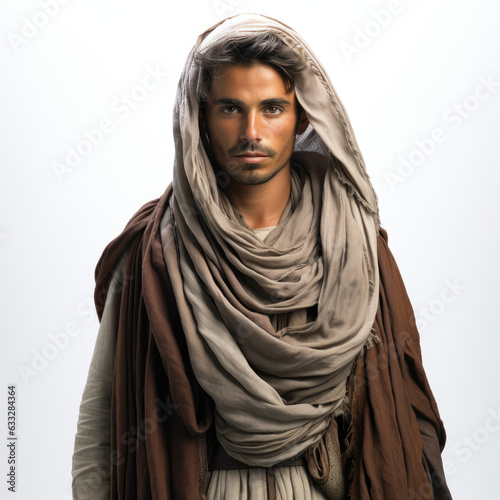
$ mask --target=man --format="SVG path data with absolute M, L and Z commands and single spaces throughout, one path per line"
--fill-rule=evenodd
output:
M 187 61 L 179 86 L 174 116 L 175 154 L 173 185 L 158 199 L 144 206 L 103 253 L 96 270 L 96 303 L 101 326 L 82 402 L 73 458 L 73 498 L 153 499 L 363 499 L 450 498 L 439 457 L 446 436 L 421 363 L 418 334 L 405 289 L 387 245 L 387 234 L 379 226 L 377 202 L 347 116 L 321 64 L 293 30 L 273 19 L 255 15 L 239 15 L 221 22 L 200 36 Z

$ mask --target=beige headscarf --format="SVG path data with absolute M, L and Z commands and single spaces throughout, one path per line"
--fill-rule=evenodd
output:
M 325 71 L 307 46 L 294 31 L 282 23 L 260 15 L 244 14 L 226 20 L 202 35 L 190 54 L 179 83 L 174 118 L 176 151 L 172 202 L 161 223 L 164 253 L 187 341 L 194 372 L 201 386 L 215 400 L 217 437 L 230 456 L 251 465 L 270 466 L 296 456 L 318 441 L 328 425 L 330 413 L 341 406 L 352 362 L 369 337 L 378 304 L 379 281 L 376 248 L 378 221 L 377 201 L 346 114 Z M 195 54 L 222 40 L 259 32 L 272 32 L 299 53 L 307 65 L 296 82 L 296 94 L 309 119 L 310 127 L 297 141 L 293 161 L 291 198 L 278 226 L 262 241 L 238 216 L 218 187 L 214 173 L 199 136 L 197 91 L 202 73 L 192 58 Z M 316 320 L 275 330 L 270 319 L 276 314 L 291 313 L 317 306 Z M 172 237 L 177 243 L 177 252 L 172 252 Z

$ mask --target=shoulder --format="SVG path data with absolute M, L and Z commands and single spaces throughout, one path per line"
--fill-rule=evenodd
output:
M 144 204 L 132 217 L 128 222 L 122 232 L 106 246 L 96 266 L 95 273 L 95 279 L 96 285 L 94 297 L 97 311 L 100 317 L 103 310 L 106 297 L 110 282 L 114 272 L 119 269 L 124 272 L 128 260 L 136 258 L 143 249 L 143 243 L 154 230 L 158 230 L 161 218 L 166 207 L 172 195 L 172 187 L 171 183 L 161 197 L 150 201 Z

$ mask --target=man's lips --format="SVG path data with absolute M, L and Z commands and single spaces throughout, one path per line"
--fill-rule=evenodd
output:
M 268 156 L 260 153 L 245 153 L 243 154 L 235 155 L 233 156 L 242 157 L 266 157 Z
M 262 162 L 263 161 L 268 158 L 268 156 L 261 153 L 252 153 L 248 152 L 250 153 L 246 153 L 235 155 L 233 156 L 245 163 L 249 163 L 253 164 Z

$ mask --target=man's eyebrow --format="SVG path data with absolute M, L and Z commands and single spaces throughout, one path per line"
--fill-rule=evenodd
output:
M 232 105 L 244 106 L 244 102 L 237 99 L 227 98 L 220 98 L 212 102 L 213 105 L 221 104 Z M 277 98 L 269 98 L 264 100 L 259 103 L 261 105 L 282 104 L 283 105 L 291 105 L 291 102 L 283 98 L 275 97 Z
M 226 98 L 220 98 L 216 100 L 211 103 L 215 105 L 218 104 L 239 105 L 240 106 L 244 104 L 242 101 L 236 99 Z
M 283 98 L 269 98 L 271 99 L 266 99 L 262 101 L 261 102 L 262 105 L 279 104 L 286 105 L 291 105 L 291 102 Z

